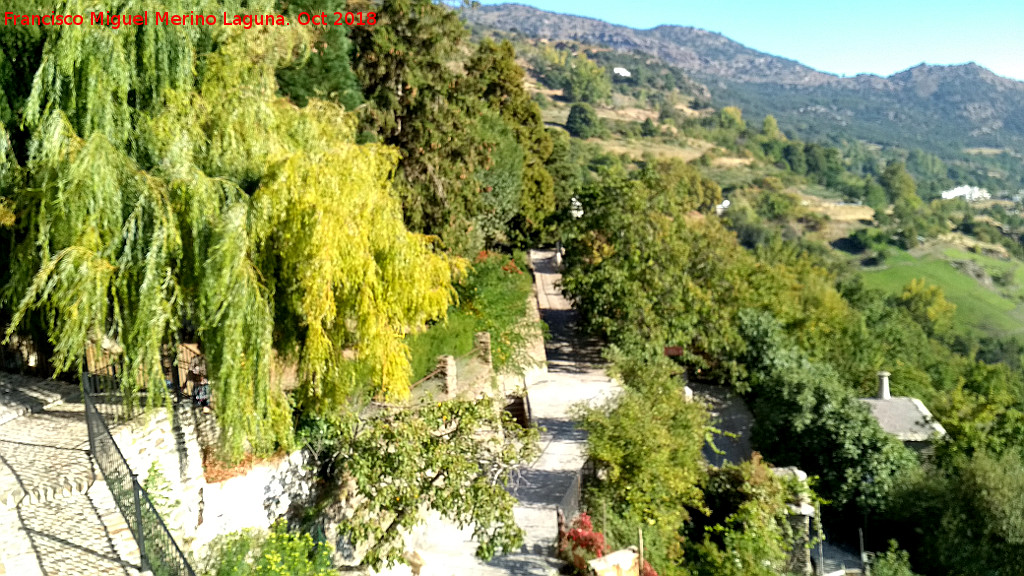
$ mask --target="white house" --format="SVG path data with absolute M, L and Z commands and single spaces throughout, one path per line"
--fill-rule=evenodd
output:
M 962 197 L 969 202 L 987 200 L 991 198 L 990 192 L 980 188 L 971 186 L 963 185 L 948 191 L 942 192 L 941 196 L 943 200 L 948 200 Z
M 613 73 L 618 76 L 625 78 L 630 78 L 631 74 L 629 70 L 625 68 L 621 67 L 613 67 Z

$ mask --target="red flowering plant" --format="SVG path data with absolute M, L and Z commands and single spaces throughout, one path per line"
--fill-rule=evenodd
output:
M 645 560 L 640 572 L 640 576 L 658 576 L 658 574 L 651 565 L 650 563 Z
M 559 545 L 559 555 L 562 559 L 571 564 L 578 574 L 587 574 L 587 562 L 592 559 L 602 557 L 607 551 L 604 535 L 600 532 L 594 530 L 589 515 L 581 513 L 574 521 L 570 529 L 566 532 Z

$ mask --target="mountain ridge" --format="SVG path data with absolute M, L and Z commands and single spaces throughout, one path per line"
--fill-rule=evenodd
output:
M 797 60 L 755 49 L 720 33 L 692 26 L 665 24 L 643 29 L 616 24 L 590 17 L 554 12 L 516 3 L 506 3 L 491 5 L 481 5 L 465 13 L 470 22 L 509 31 L 518 31 L 527 35 L 553 39 L 605 44 L 616 49 L 642 49 L 647 43 L 630 38 L 635 34 L 648 35 L 678 44 L 682 41 L 692 45 L 695 38 L 710 39 L 704 46 L 720 45 L 751 59 L 769 61 L 783 69 L 786 73 L 798 78 L 803 77 L 805 81 L 793 83 L 820 83 L 870 77 L 889 79 L 923 67 L 930 69 L 979 69 L 995 80 L 1014 84 L 1024 88 L 1024 81 L 1002 76 L 972 61 L 958 64 L 930 64 L 923 62 L 887 76 L 868 72 L 851 75 L 842 75 L 818 70 Z M 686 65 L 686 60 L 693 62 L 708 61 L 688 46 L 681 46 L 688 56 L 669 63 L 691 72 L 700 71 L 698 67 Z M 771 78 L 761 77 L 746 79 L 752 81 L 787 83 L 788 77 L 775 77 Z M 516 22 L 512 27 L 501 23 L 498 20 L 510 19 Z
M 975 63 L 947 65 L 920 64 L 888 76 L 865 74 L 847 77 L 819 71 L 797 61 L 752 49 L 719 33 L 688 26 L 666 25 L 640 30 L 587 17 L 553 13 L 518 4 L 487 5 L 464 11 L 466 20 L 474 25 L 557 41 L 569 41 L 606 46 L 615 50 L 648 54 L 678 68 L 709 87 L 715 106 L 738 105 L 750 116 L 773 114 L 797 135 L 806 138 L 842 139 L 851 137 L 883 145 L 918 147 L 934 152 L 957 153 L 972 147 L 1006 148 L 1024 153 L 1024 82 L 1003 77 Z

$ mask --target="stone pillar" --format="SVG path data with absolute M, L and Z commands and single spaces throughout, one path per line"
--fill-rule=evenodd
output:
M 475 348 L 479 355 L 479 357 L 488 367 L 492 367 L 492 359 L 491 336 L 489 332 L 483 331 L 475 334 L 474 343 Z
M 447 399 L 451 399 L 456 396 L 458 387 L 456 363 L 454 357 L 450 355 L 438 356 L 438 374 L 442 381 L 442 389 L 444 394 Z

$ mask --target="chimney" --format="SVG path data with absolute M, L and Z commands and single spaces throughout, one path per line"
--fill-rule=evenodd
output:
M 889 385 L 889 379 L 890 373 L 885 371 L 880 371 L 877 373 L 879 384 L 879 388 L 878 399 L 890 399 L 891 397 Z

